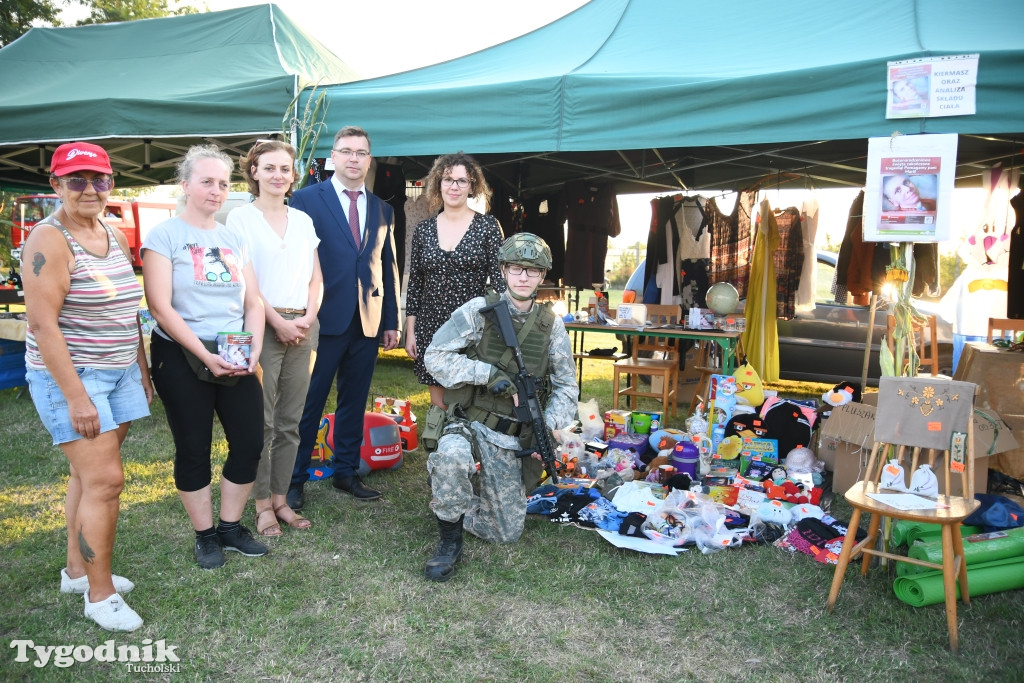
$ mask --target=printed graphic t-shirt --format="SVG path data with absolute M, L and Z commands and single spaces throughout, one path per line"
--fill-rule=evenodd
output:
M 242 234 L 217 222 L 215 229 L 205 230 L 194 227 L 177 216 L 155 226 L 146 238 L 142 248 L 165 256 L 172 262 L 172 306 L 200 339 L 213 340 L 220 331 L 241 331 L 243 326 L 245 283 L 241 273 L 249 260 L 247 244 Z M 170 337 L 157 327 L 156 332 L 166 338 Z

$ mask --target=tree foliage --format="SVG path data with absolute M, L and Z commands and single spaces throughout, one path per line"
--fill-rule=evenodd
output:
M 76 23 L 81 25 L 120 22 L 198 13 L 199 9 L 180 0 L 83 0 L 76 2 L 72 0 L 0 0 L 0 47 L 10 43 L 34 26 L 61 26 L 60 12 L 67 7 L 77 5 L 88 9 L 90 15 Z
M 617 261 L 613 263 L 606 273 L 606 277 L 613 288 L 622 288 L 639 265 L 639 261 L 646 256 L 646 245 L 639 242 L 622 249 L 618 256 Z
M 193 14 L 199 12 L 195 7 L 168 0 L 90 0 L 86 5 L 91 8 L 89 17 L 78 22 L 78 25 L 98 24 L 130 21 L 142 19 Z
M 0 0 L 0 47 L 9 44 L 31 28 L 35 22 L 43 22 L 56 26 L 60 25 L 59 16 L 61 8 L 55 0 Z

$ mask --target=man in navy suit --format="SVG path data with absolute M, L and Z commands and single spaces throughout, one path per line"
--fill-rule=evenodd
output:
M 337 403 L 334 426 L 334 487 L 363 501 L 380 498 L 380 493 L 363 485 L 357 473 L 363 429 L 363 417 L 382 335 L 385 351 L 398 345 L 398 272 L 395 254 L 393 208 L 365 188 L 364 182 L 371 164 L 369 137 L 364 129 L 347 125 L 336 134 L 331 154 L 335 170 L 331 179 L 295 192 L 289 205 L 310 215 L 320 242 L 318 250 L 324 281 L 324 294 L 319 313 L 319 343 L 299 430 L 300 441 L 287 502 L 295 511 L 304 507 L 304 484 L 309 478 L 308 469 L 322 414 L 333 381 L 337 380 Z

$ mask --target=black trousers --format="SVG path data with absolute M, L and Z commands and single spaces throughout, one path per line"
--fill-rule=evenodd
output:
M 151 337 L 152 378 L 154 386 L 163 403 L 175 446 L 174 476 L 176 488 L 182 491 L 198 491 L 211 483 L 211 455 L 214 415 L 219 418 L 227 440 L 228 454 L 223 469 L 223 477 L 233 483 L 242 485 L 254 482 L 263 445 L 263 407 L 262 386 L 255 375 L 242 376 L 234 386 L 220 385 L 199 380 L 188 365 L 180 345 L 155 333 Z

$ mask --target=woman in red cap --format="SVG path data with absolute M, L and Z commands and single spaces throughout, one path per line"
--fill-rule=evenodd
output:
M 124 477 L 120 449 L 132 421 L 147 416 L 153 393 L 137 314 L 142 291 L 132 268 L 129 248 L 124 236 L 101 220 L 113 182 L 108 154 L 97 145 L 77 141 L 59 146 L 52 157 L 50 183 L 62 202 L 55 213 L 36 224 L 25 242 L 22 259 L 24 296 L 28 321 L 26 339 L 27 382 L 41 420 L 70 463 L 65 511 L 68 535 L 67 567 L 61 571 L 61 592 L 84 594 L 86 616 L 110 631 L 133 631 L 144 623 L 121 597 L 135 586 L 129 579 L 111 574 L 111 560 Z

